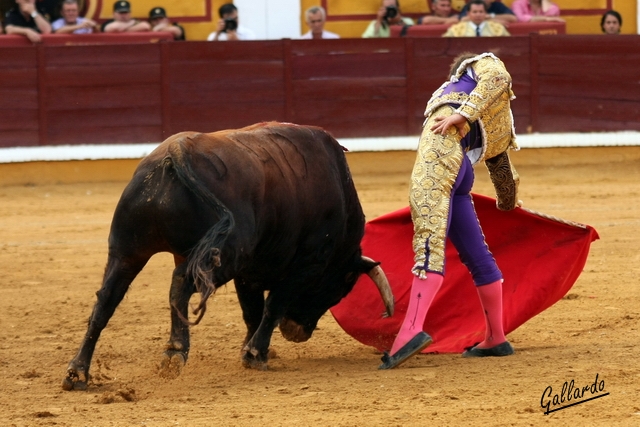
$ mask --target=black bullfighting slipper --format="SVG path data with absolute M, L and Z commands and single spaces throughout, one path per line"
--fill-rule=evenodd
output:
M 432 339 L 426 332 L 420 332 L 396 352 L 396 354 L 390 355 L 385 351 L 381 359 L 383 363 L 377 368 L 381 370 L 395 368 L 412 356 L 420 352 L 434 341 Z
M 511 355 L 515 352 L 511 344 L 507 340 L 505 342 L 490 348 L 478 348 L 477 345 L 472 347 L 467 348 L 462 354 L 462 357 L 468 358 L 473 357 L 499 357 Z

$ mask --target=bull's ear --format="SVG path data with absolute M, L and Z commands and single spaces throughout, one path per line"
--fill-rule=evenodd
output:
M 374 268 L 379 265 L 380 265 L 380 262 L 373 261 L 373 260 L 369 258 L 362 255 L 361 260 L 361 264 L 362 272 L 368 273 Z
M 346 282 L 356 281 L 360 275 L 364 273 L 369 274 L 376 266 L 380 265 L 380 262 L 376 262 L 371 259 L 367 257 L 362 257 L 358 263 L 355 271 L 351 271 L 346 274 L 345 279 Z
M 360 274 L 361 273 L 352 272 L 348 272 L 345 277 L 345 283 L 349 283 L 354 282 L 356 281 Z

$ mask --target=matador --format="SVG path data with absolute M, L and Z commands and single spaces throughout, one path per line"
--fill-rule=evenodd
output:
M 484 160 L 495 188 L 498 210 L 511 210 L 520 205 L 517 193 L 519 178 L 508 157 L 508 149 L 517 149 L 510 101 L 515 98 L 511 86 L 511 77 L 501 60 L 492 53 L 475 54 L 465 53 L 456 58 L 451 68 L 449 79 L 434 92 L 426 107 L 423 129 L 411 178 L 409 199 L 414 230 L 413 243 L 414 258 L 413 277 L 409 304 L 403 323 L 390 351 L 383 355 L 380 369 L 394 368 L 429 345 L 433 340 L 423 329 L 427 311 L 442 284 L 445 272 L 445 245 L 448 237 L 456 248 L 463 263 L 470 271 L 484 311 L 486 325 L 485 340 L 463 352 L 463 357 L 507 356 L 514 353 L 514 349 L 506 339 L 502 321 L 502 275 L 487 245 L 473 205 L 471 190 L 474 179 L 473 165 Z

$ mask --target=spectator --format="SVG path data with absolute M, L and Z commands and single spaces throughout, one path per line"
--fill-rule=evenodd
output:
M 236 6 L 231 3 L 223 4 L 219 9 L 219 15 L 221 19 L 218 22 L 217 29 L 208 36 L 207 40 L 210 41 L 255 40 L 256 37 L 253 31 L 239 24 L 238 13 Z
M 305 15 L 306 23 L 310 30 L 308 32 L 301 36 L 301 39 L 337 39 L 341 37 L 337 34 L 324 30 L 324 26 L 326 19 L 326 13 L 324 8 L 320 6 L 313 6 L 306 10 Z
M 398 0 L 382 0 L 382 4 L 377 13 L 377 18 L 371 22 L 365 31 L 362 35 L 363 38 L 389 38 L 391 33 L 390 26 L 394 25 L 403 26 L 410 26 L 414 24 L 413 19 L 402 17 Z
M 480 36 L 484 37 L 505 36 L 511 35 L 507 30 L 504 25 L 499 22 L 490 20 L 486 20 L 487 16 L 487 6 L 485 0 L 473 0 L 467 5 L 469 6 L 468 17 L 469 19 L 449 27 L 443 37 L 469 37 Z
M 95 21 L 79 16 L 79 7 L 78 0 L 64 0 L 61 12 L 62 17 L 52 23 L 51 25 L 53 33 L 64 34 L 87 34 L 99 31 L 99 26 Z
M 16 6 L 7 12 L 4 23 L 7 34 L 15 34 L 24 35 L 32 42 L 36 43 L 41 41 L 41 34 L 51 34 L 51 26 L 40 11 L 35 7 L 35 0 L 16 0 Z
M 102 26 L 102 31 L 106 33 L 131 32 L 142 32 L 151 30 L 151 26 L 148 22 L 135 19 L 131 16 L 130 5 L 129 1 L 123 0 L 119 0 L 114 3 L 113 10 L 114 19 L 105 22 Z
M 604 33 L 610 35 L 620 34 L 622 23 L 622 17 L 616 10 L 610 10 L 605 12 L 601 20 L 601 28 Z
M 185 35 L 184 28 L 175 22 L 171 23 L 167 17 L 165 9 L 161 7 L 154 7 L 149 13 L 149 20 L 151 27 L 151 31 L 165 31 L 173 33 L 174 40 L 185 40 Z
M 510 23 L 517 22 L 518 20 L 513 11 L 502 3 L 494 0 L 484 0 L 484 2 L 487 7 L 487 19 L 500 23 L 507 27 Z M 468 2 L 463 8 L 459 16 L 461 21 L 469 20 L 468 14 L 471 2 Z
M 456 24 L 459 20 L 458 14 L 452 9 L 451 0 L 431 0 L 431 14 L 430 14 L 418 19 L 418 24 L 424 25 L 451 24 Z
M 515 0 L 511 6 L 514 13 L 520 22 L 531 22 L 550 21 L 565 22 L 560 16 L 560 8 L 549 0 Z

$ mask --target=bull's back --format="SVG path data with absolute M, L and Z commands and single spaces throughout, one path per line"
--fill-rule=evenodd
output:
M 276 123 L 264 123 L 237 130 L 228 130 L 212 133 L 183 132 L 169 137 L 141 162 L 121 200 L 128 222 L 131 211 L 140 214 L 139 222 L 150 228 L 148 217 L 155 214 L 154 226 L 162 229 L 154 234 L 169 235 L 165 244 L 171 252 L 188 250 L 215 220 L 215 213 L 183 184 L 174 173 L 175 168 L 189 168 L 194 177 L 234 215 L 239 232 L 245 233 L 245 241 L 255 236 L 263 242 L 276 242 L 283 247 L 304 244 L 305 238 L 309 245 L 315 244 L 316 235 L 331 234 L 348 235 L 348 240 L 359 243 L 364 225 L 364 218 L 342 148 L 333 137 L 320 128 Z M 265 243 L 251 242 L 257 246 Z
M 263 123 L 236 130 L 228 130 L 206 134 L 187 133 L 179 134 L 163 143 L 153 161 L 157 161 L 168 153 L 179 152 L 188 159 L 207 186 L 229 205 L 251 203 L 257 211 L 261 205 L 268 204 L 271 210 L 281 205 L 283 209 L 291 209 L 292 201 L 301 204 L 313 204 L 319 198 L 344 198 L 345 189 L 352 191 L 352 184 L 343 150 L 334 138 L 320 128 L 276 123 Z M 176 150 L 174 145 L 181 145 L 183 150 Z

